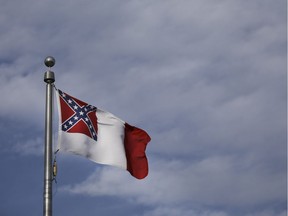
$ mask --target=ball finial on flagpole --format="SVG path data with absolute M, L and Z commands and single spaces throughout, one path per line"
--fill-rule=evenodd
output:
M 44 77 L 44 81 L 47 83 L 54 83 L 55 79 L 55 77 L 54 72 L 53 72 L 50 70 L 52 66 L 53 67 L 55 64 L 55 58 L 51 56 L 49 56 L 45 58 L 44 62 L 47 67 L 48 67 L 48 71 L 46 73 L 45 71 Z
M 51 56 L 47 56 L 44 61 L 44 62 L 46 66 L 51 68 L 52 67 L 55 65 L 55 58 Z

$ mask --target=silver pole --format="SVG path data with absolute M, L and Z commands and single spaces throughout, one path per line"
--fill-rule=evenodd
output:
M 45 137 L 44 160 L 44 188 L 43 199 L 44 197 L 43 204 L 43 216 L 52 216 L 52 183 L 53 179 L 52 168 L 52 160 L 53 156 L 52 147 L 52 119 L 53 97 L 53 84 L 55 80 L 54 72 L 50 71 L 50 68 L 54 66 L 55 62 L 54 58 L 50 56 L 47 56 L 44 62 L 47 67 L 49 67 L 49 69 L 44 75 L 44 82 L 46 82 L 46 103 L 45 126 Z

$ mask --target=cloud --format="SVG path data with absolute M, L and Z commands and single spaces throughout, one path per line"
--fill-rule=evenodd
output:
M 228 216 L 225 212 L 217 211 L 197 211 L 184 209 L 178 208 L 164 207 L 160 207 L 150 211 L 149 211 L 142 216 L 177 216 L 179 215 L 184 216 Z
M 9 143 L 9 147 L 7 147 L 7 151 L 20 154 L 20 155 L 25 156 L 43 156 L 44 154 L 44 148 L 45 138 L 44 140 L 45 135 L 44 131 L 41 131 L 41 134 L 37 134 L 36 132 L 32 133 L 32 135 L 28 132 L 24 131 L 23 134 L 18 134 L 13 136 L 11 140 L 17 140 L 12 143 Z M 57 133 L 55 132 L 52 136 L 52 146 L 55 152 L 57 150 L 58 138 L 57 140 L 58 131 Z
M 249 216 L 268 216 L 272 215 L 279 216 L 283 216 L 287 215 L 287 211 L 277 212 L 269 210 L 263 210 L 265 211 L 261 211 L 251 214 L 246 215 Z
M 45 86 L 43 79 L 45 68 L 43 61 L 47 55 L 53 55 L 56 59 L 55 71 L 57 87 L 91 104 L 109 111 L 130 123 L 148 131 L 152 138 L 147 150 L 150 163 L 150 173 L 147 179 L 137 182 L 125 172 L 113 168 L 103 167 L 88 175 L 86 180 L 64 185 L 60 191 L 69 194 L 80 194 L 94 197 L 105 196 L 123 198 L 134 204 L 147 207 L 140 215 L 189 215 L 212 216 L 244 215 L 249 216 L 284 215 L 285 190 L 287 146 L 286 104 L 287 98 L 286 83 L 287 37 L 286 8 L 282 0 L 271 1 L 265 0 L 237 1 L 217 0 L 199 1 L 175 0 L 121 1 L 93 1 L 89 0 L 62 2 L 55 0 L 29 1 L 3 1 L 0 10 L 0 48 L 0 78 L 1 104 L 0 111 L 2 135 L 6 139 L 1 146 L 31 157 L 41 154 L 41 139 L 38 133 L 44 128 Z
M 135 107 L 140 107 L 161 100 L 163 105 L 158 107 L 147 105 L 149 114 L 159 115 L 160 110 L 166 107 L 171 112 L 179 109 L 179 103 L 184 107 L 180 110 L 188 112 L 196 101 L 192 99 L 199 99 L 198 106 L 214 106 L 214 100 L 226 98 L 233 98 L 235 94 L 243 94 L 256 89 L 263 78 L 257 79 L 264 73 L 268 76 L 279 76 L 279 70 L 273 75 L 269 75 L 270 71 L 279 68 L 279 62 L 283 56 L 279 55 L 273 47 L 279 47 L 278 51 L 285 42 L 285 24 L 277 19 L 269 19 L 267 15 L 279 9 L 276 3 L 268 9 L 266 3 L 258 6 L 257 2 L 242 3 L 223 1 L 210 1 L 204 5 L 201 1 L 187 2 L 160 1 L 146 2 L 129 1 L 120 4 L 115 1 L 109 3 L 86 1 L 80 5 L 70 3 L 64 4 L 54 1 L 34 4 L 30 1 L 35 6 L 24 11 L 34 15 L 26 17 L 20 9 L 16 11 L 19 16 L 13 16 L 8 13 L 3 13 L 6 20 L 10 19 L 10 27 L 5 26 L 5 18 L 1 23 L 7 30 L 2 36 L 1 44 L 7 48 L 7 52 L 2 52 L 2 61 L 14 64 L 4 64 L 4 74 L 16 75 L 10 84 L 9 80 L 3 79 L 2 92 L 10 93 L 13 102 L 8 101 L 7 107 L 23 105 L 22 94 L 31 95 L 27 98 L 37 98 L 39 104 L 43 104 L 43 95 L 39 90 L 43 84 L 41 71 L 45 70 L 42 63 L 45 55 L 57 53 L 55 70 L 56 74 L 56 83 L 63 88 L 76 93 L 92 101 L 100 101 L 103 106 L 126 108 L 124 104 L 134 100 Z M 14 3 L 10 2 L 3 5 L 2 11 L 14 8 Z M 90 86 L 94 86 L 93 91 L 102 94 L 96 96 L 90 92 Z M 36 106 L 34 111 L 40 113 L 43 108 Z M 6 114 L 8 109 L 4 105 L 2 115 Z M 256 8 L 266 13 L 254 13 Z M 253 77 L 258 77 L 254 83 L 249 80 Z M 17 60 L 10 58 L 17 53 Z M 75 16 L 74 7 L 80 16 Z M 49 16 L 49 11 L 53 11 L 53 16 Z M 24 73 L 27 77 L 17 77 Z M 15 90 L 10 89 L 21 89 L 21 93 Z M 31 75 L 32 71 L 40 73 Z M 268 55 L 270 51 L 275 57 Z M 25 114 L 30 115 L 27 108 Z M 110 13 L 104 13 L 109 8 Z M 4 90 L 8 88 L 10 92 Z
M 15 145 L 13 149 L 14 151 L 23 155 L 33 155 L 42 156 L 43 154 L 43 145 L 44 141 L 42 137 L 37 137 L 39 138 L 28 140 L 23 141 L 25 142 L 20 142 Z
M 93 196 L 117 196 L 140 204 L 152 206 L 176 206 L 185 203 L 193 203 L 192 207 L 200 207 L 203 205 L 213 207 L 227 206 L 239 208 L 244 207 L 250 209 L 271 202 L 282 202 L 285 198 L 285 193 L 282 189 L 285 185 L 285 173 L 273 173 L 260 169 L 256 165 L 252 165 L 248 162 L 249 158 L 218 157 L 214 157 L 195 162 L 187 161 L 177 161 L 155 160 L 150 166 L 150 172 L 148 178 L 142 181 L 137 181 L 121 170 L 106 167 L 98 169 L 83 182 L 73 185 L 62 186 L 61 191 L 66 193 L 79 194 Z

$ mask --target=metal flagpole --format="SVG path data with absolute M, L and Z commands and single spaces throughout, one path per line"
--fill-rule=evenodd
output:
M 44 82 L 46 82 L 46 103 L 45 126 L 45 138 L 44 161 L 44 177 L 43 210 L 43 216 L 52 216 L 52 186 L 53 176 L 52 171 L 53 173 L 52 166 L 52 159 L 53 155 L 52 150 L 52 119 L 53 97 L 53 84 L 55 80 L 54 72 L 53 72 L 49 69 L 55 65 L 55 60 L 53 57 L 49 56 L 44 60 L 45 65 L 49 68 L 47 72 L 45 72 L 44 77 Z

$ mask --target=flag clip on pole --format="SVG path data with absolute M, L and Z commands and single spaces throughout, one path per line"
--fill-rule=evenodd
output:
M 48 71 L 45 72 L 44 77 L 44 82 L 46 82 L 46 101 L 45 124 L 45 136 L 44 159 L 44 182 L 43 205 L 43 216 L 52 216 L 52 184 L 53 178 L 52 155 L 53 157 L 52 148 L 52 119 L 53 97 L 53 84 L 55 80 L 54 72 L 51 71 L 51 66 L 52 68 L 55 64 L 55 60 L 53 57 L 49 56 L 45 58 L 44 62 L 47 67 L 48 67 Z

